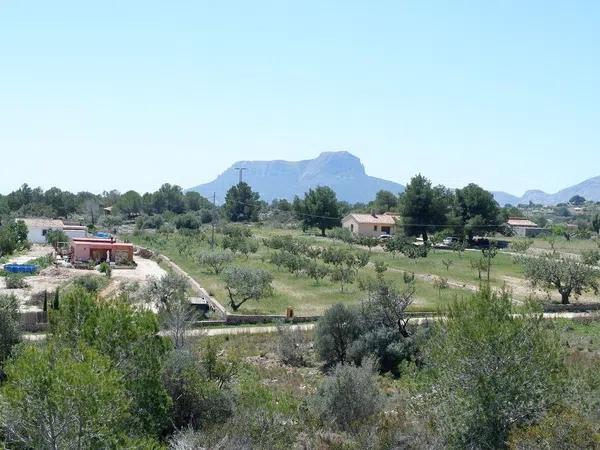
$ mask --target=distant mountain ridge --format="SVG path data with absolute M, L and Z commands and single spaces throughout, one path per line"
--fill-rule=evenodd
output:
M 302 196 L 311 188 L 318 186 L 329 186 L 335 191 L 339 200 L 344 200 L 351 203 L 372 201 L 378 191 L 384 189 L 397 194 L 404 191 L 404 186 L 394 182 L 370 176 L 366 174 L 364 166 L 359 158 L 346 151 L 321 153 L 317 158 L 293 162 L 281 160 L 265 161 L 238 161 L 211 182 L 193 187 L 188 190 L 198 192 L 208 198 L 212 198 L 214 192 L 218 202 L 223 202 L 227 190 L 239 181 L 239 172 L 235 168 L 245 168 L 242 179 L 260 194 L 261 199 L 269 202 L 275 198 L 292 200 L 295 195 Z
M 573 196 L 578 195 L 582 196 L 587 200 L 600 201 L 600 175 L 584 181 L 580 183 L 561 190 L 553 194 L 549 194 L 539 190 L 530 190 L 524 193 L 523 196 L 519 197 L 503 192 L 492 192 L 497 202 L 502 206 L 508 203 L 513 205 L 522 204 L 527 204 L 531 201 L 535 204 L 540 204 L 548 206 L 568 202 Z

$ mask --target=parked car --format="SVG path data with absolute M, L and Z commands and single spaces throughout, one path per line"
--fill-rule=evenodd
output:
M 450 246 L 459 242 L 459 239 L 456 237 L 447 237 L 443 239 L 442 244 L 445 246 Z
M 379 240 L 381 241 L 385 241 L 389 239 L 391 239 L 392 236 L 389 234 L 383 234 L 379 236 Z

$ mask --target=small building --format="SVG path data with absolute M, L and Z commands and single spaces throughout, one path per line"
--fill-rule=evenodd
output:
M 392 235 L 395 233 L 396 223 L 395 216 L 390 214 L 365 214 L 351 213 L 342 218 L 342 227 L 349 230 L 354 233 L 363 236 L 378 237 L 382 235 Z
M 86 226 L 78 225 L 69 225 L 65 224 L 63 228 L 63 232 L 71 239 L 80 238 L 86 238 L 88 235 L 88 230 Z
M 62 220 L 39 218 L 24 218 L 15 220 L 19 221 L 23 221 L 28 229 L 28 234 L 27 238 L 29 242 L 36 244 L 41 244 L 46 243 L 46 236 L 49 230 L 63 230 L 64 224 Z
M 513 231 L 515 235 L 523 237 L 534 237 L 547 234 L 550 232 L 547 229 L 540 227 L 534 222 L 530 220 L 525 218 L 509 217 L 507 224 Z
M 133 262 L 133 258 L 134 248 L 132 243 L 120 243 L 113 239 L 81 238 L 74 238 L 71 244 L 71 262 L 87 262 L 92 261 L 97 263 L 104 262 L 113 262 L 117 264 L 127 264 Z

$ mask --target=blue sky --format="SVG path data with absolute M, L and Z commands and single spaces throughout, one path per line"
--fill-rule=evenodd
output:
M 166 181 L 186 187 L 209 181 L 238 159 L 307 159 L 323 151 L 348 150 L 361 158 L 369 174 L 403 183 L 419 171 L 436 182 L 457 188 L 473 181 L 487 188 L 521 194 L 525 189 L 540 188 L 550 192 L 600 174 L 600 1 L 512 1 L 291 1 L 54 1 L 0 0 L 0 192 L 6 193 L 22 184 L 99 192 L 108 188 L 153 190 Z

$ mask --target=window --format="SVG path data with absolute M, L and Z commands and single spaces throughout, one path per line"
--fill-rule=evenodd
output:
M 354 224 L 350 224 L 350 229 L 352 233 L 354 230 Z
M 391 227 L 386 226 L 382 226 L 381 229 L 382 233 L 387 234 L 389 235 L 391 231 Z
M 373 231 L 376 231 L 374 232 L 378 231 L 378 228 L 376 224 L 373 229 Z
M 42 229 L 42 236 L 46 236 L 47 235 L 47 231 L 49 230 L 46 229 Z

